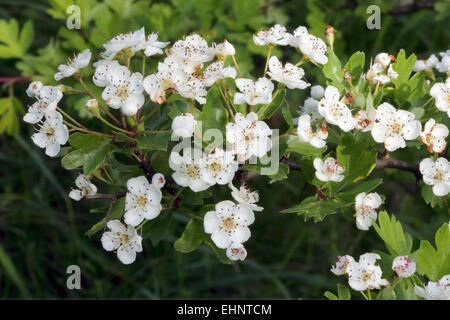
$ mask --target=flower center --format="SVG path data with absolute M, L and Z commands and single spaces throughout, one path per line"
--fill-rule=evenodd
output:
M 222 228 L 229 232 L 233 231 L 236 226 L 236 225 L 233 219 L 231 218 L 227 218 L 222 221 Z
M 436 171 L 435 175 L 434 177 L 437 182 L 440 182 L 444 180 L 444 176 L 445 176 L 443 172 L 441 171 Z
M 136 204 L 142 209 L 144 209 L 148 201 L 146 197 L 141 196 L 136 199 Z
M 130 240 L 130 238 L 128 234 L 127 233 L 123 233 L 122 235 L 121 233 L 120 239 L 121 243 L 123 243 L 124 244 L 129 242 Z
M 361 277 L 361 281 L 366 282 L 364 283 L 372 282 L 373 280 L 374 275 L 373 271 L 367 270 L 366 270 L 362 272 Z
M 45 133 L 47 136 L 49 138 L 55 135 L 55 128 L 51 127 L 50 127 L 46 129 L 45 132 Z
M 393 135 L 400 135 L 402 131 L 403 127 L 404 126 L 400 123 L 396 122 L 392 124 L 391 124 L 389 128 L 389 132 Z
M 128 86 L 126 85 L 121 85 L 121 86 L 117 88 L 116 92 L 116 96 L 120 98 L 123 101 L 127 99 L 129 93 L 128 92 Z
M 255 140 L 255 136 L 254 132 L 253 132 L 249 130 L 245 132 L 244 133 L 244 137 L 245 143 L 249 144 L 253 142 Z
M 222 164 L 218 161 L 217 161 L 210 163 L 208 166 L 209 170 L 217 174 L 218 173 L 222 170 Z
M 331 113 L 335 119 L 337 119 L 341 117 L 342 115 L 342 111 L 340 106 L 336 104 L 336 105 L 331 106 Z
M 195 179 L 199 177 L 199 171 L 197 166 L 191 165 L 192 166 L 188 166 L 185 171 L 185 175 L 186 175 L 191 178 Z

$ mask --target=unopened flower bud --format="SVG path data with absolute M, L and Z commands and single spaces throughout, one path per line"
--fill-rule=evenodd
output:
M 328 42 L 329 43 L 331 47 L 333 47 L 334 39 L 334 34 L 335 30 L 332 26 L 328 25 L 325 29 L 324 32 Z
M 85 102 L 85 106 L 95 117 L 100 118 L 101 116 L 99 112 L 99 105 L 97 99 L 90 99 Z
M 60 84 L 59 87 L 60 91 L 65 94 L 69 94 L 74 92 L 75 89 L 71 87 L 66 85 Z
M 348 82 L 351 82 L 351 76 L 348 70 L 349 69 L 343 68 L 344 76 L 344 80 Z

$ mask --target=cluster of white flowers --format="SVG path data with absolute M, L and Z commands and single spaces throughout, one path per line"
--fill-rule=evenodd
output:
M 436 282 L 430 281 L 428 283 L 424 288 L 415 285 L 415 294 L 427 300 L 450 300 L 450 274 L 442 277 Z
M 166 101 L 168 92 L 175 92 L 188 99 L 194 99 L 199 103 L 203 105 L 206 101 L 207 87 L 211 86 L 217 81 L 226 78 L 236 78 L 236 70 L 232 67 L 224 67 L 224 62 L 221 60 L 211 63 L 200 75 L 199 71 L 203 68 L 203 64 L 213 60 L 216 56 L 222 58 L 228 55 L 234 55 L 235 51 L 233 45 L 227 41 L 221 44 L 214 44 L 209 48 L 207 41 L 199 35 L 193 34 L 175 42 L 171 49 L 166 50 L 167 56 L 164 60 L 158 64 L 158 72 L 150 75 L 145 78 L 143 82 L 143 86 L 145 90 L 149 95 L 152 101 L 161 104 Z
M 125 203 L 124 224 L 118 220 L 114 220 L 107 222 L 107 226 L 110 230 L 103 233 L 101 240 L 103 247 L 106 251 L 116 251 L 118 259 L 125 264 L 130 264 L 135 261 L 137 253 L 142 251 L 142 238 L 137 232 L 135 227 L 142 223 L 143 219 L 152 220 L 159 216 L 162 209 L 161 202 L 162 196 L 161 189 L 165 183 L 165 179 L 162 174 L 157 173 L 152 176 L 152 181 L 150 184 L 145 176 L 141 176 L 132 178 L 127 181 L 127 187 L 128 191 L 126 194 Z
M 433 54 L 426 59 L 420 59 L 415 62 L 414 69 L 415 72 L 423 71 L 428 72 L 432 71 L 432 69 L 435 69 L 442 73 L 446 73 L 446 74 L 450 75 L 450 49 L 444 52 L 440 52 L 441 61 L 437 56 Z
M 63 94 L 59 86 L 45 86 L 39 81 L 33 81 L 27 89 L 27 94 L 31 97 L 36 98 L 36 102 L 32 105 L 28 107 L 28 110 L 23 119 L 26 122 L 37 125 L 37 132 L 31 136 L 34 143 L 41 148 L 45 148 L 45 152 L 49 157 L 54 157 L 60 152 L 60 146 L 65 144 L 68 141 L 69 133 L 67 126 L 63 122 L 63 116 L 56 110 L 58 102 L 62 99 Z
M 365 253 L 359 257 L 358 263 L 353 257 L 348 255 L 344 256 L 339 256 L 336 265 L 332 267 L 330 271 L 337 275 L 347 275 L 349 285 L 353 290 L 358 291 L 371 290 L 378 289 L 382 286 L 388 286 L 389 282 L 387 280 L 382 278 L 382 271 L 379 265 L 376 264 L 381 257 L 377 254 L 373 253 Z
M 389 82 L 398 78 L 398 73 L 395 71 L 391 62 L 395 62 L 395 58 L 387 53 L 378 53 L 375 58 L 375 63 L 372 64 L 366 74 L 364 75 L 367 80 L 373 83 L 377 83 L 384 84 L 389 83 Z
M 225 151 L 216 147 L 208 153 L 203 153 L 200 149 L 194 148 L 194 150 L 184 149 L 182 156 L 177 152 L 171 152 L 169 160 L 169 166 L 174 172 L 171 176 L 179 186 L 188 187 L 195 192 L 199 192 L 207 189 L 216 183 L 222 185 L 230 183 L 233 179 L 235 174 L 238 169 L 238 163 L 234 158 L 234 154 L 230 151 Z
M 182 154 L 172 150 L 169 160 L 173 180 L 181 187 L 188 187 L 194 192 L 201 192 L 214 185 L 228 185 L 234 202 L 227 200 L 215 203 L 215 210 L 207 212 L 204 217 L 204 229 L 218 248 L 225 249 L 229 260 L 245 260 L 247 253 L 244 244 L 251 236 L 249 227 L 255 220 L 254 211 L 261 211 L 258 193 L 241 184 L 237 189 L 232 182 L 240 166 L 250 159 L 265 157 L 272 149 L 272 131 L 266 122 L 260 120 L 266 109 L 282 88 L 305 89 L 312 84 L 305 82 L 305 71 L 299 66 L 307 61 L 321 65 L 328 64 L 327 47 L 324 41 L 309 33 L 306 27 L 300 26 L 289 34 L 283 25 L 277 24 L 269 29 L 260 31 L 252 37 L 255 44 L 268 47 L 267 63 L 263 76 L 257 79 L 243 78 L 234 59 L 235 47 L 227 41 L 211 45 L 199 34 L 188 35 L 168 48 L 169 42 L 160 42 L 155 31 L 146 37 L 144 28 L 114 37 L 103 45 L 102 59 L 94 63 L 95 70 L 92 80 L 96 86 L 103 88 L 102 98 L 110 108 L 121 110 L 122 116 L 135 117 L 145 103 L 145 92 L 156 104 L 163 104 L 173 92 L 191 101 L 191 113 L 183 113 L 174 117 L 171 126 L 172 140 L 187 139 L 201 133 L 194 108 L 195 103 L 205 104 L 209 88 L 220 82 L 220 91 L 229 108 L 233 121 L 226 124 L 226 140 L 228 148 L 216 147 L 204 152 L 199 146 L 183 149 Z M 325 88 L 317 85 L 311 87 L 310 95 L 299 112 L 297 135 L 300 141 L 308 143 L 317 148 L 325 147 L 328 134 L 327 125 L 335 125 L 345 132 L 355 129 L 370 133 L 376 143 L 383 143 L 387 152 L 406 147 L 406 140 L 413 140 L 419 137 L 426 145 L 429 152 L 441 153 L 445 150 L 448 127 L 430 118 L 423 128 L 412 112 L 398 109 L 386 102 L 352 114 L 353 93 L 340 92 L 337 87 L 330 85 Z M 125 264 L 135 262 L 137 252 L 142 252 L 142 238 L 137 232 L 145 221 L 157 218 L 162 210 L 162 189 L 165 184 L 164 175 L 155 173 L 150 184 L 145 175 L 128 179 L 123 222 L 116 220 L 107 222 L 108 231 L 103 233 L 101 241 L 106 251 L 116 251 L 119 260 Z M 69 132 L 61 114 L 67 114 L 57 107 L 65 92 L 74 89 L 66 86 L 44 86 L 39 80 L 28 85 L 27 94 L 37 100 L 28 109 L 24 117 L 25 122 L 37 125 L 39 131 L 31 136 L 34 144 L 46 149 L 45 154 L 54 157 L 68 140 Z M 346 274 L 349 278 L 349 285 L 355 290 L 376 289 L 390 284 L 382 276 L 381 268 L 375 263 L 381 258 L 378 254 L 366 253 L 356 262 L 352 256 L 342 256 L 331 271 L 337 275 Z M 442 157 L 434 161 L 429 158 L 423 159 L 419 166 L 425 183 L 432 186 L 434 195 L 445 196 L 450 192 L 450 163 Z M 398 78 L 398 73 L 394 70 L 395 58 L 387 53 L 379 53 L 363 77 L 376 86 L 375 93 L 380 86 Z M 368 230 L 377 216 L 377 210 L 383 202 L 377 193 L 363 193 L 355 197 L 356 225 L 359 230 Z M 59 65 L 55 80 L 73 76 L 81 81 L 82 86 L 91 97 L 85 104 L 88 109 L 96 109 L 99 105 L 82 81 L 81 70 L 90 64 L 92 53 L 87 48 L 65 64 Z M 340 182 L 344 180 L 345 167 L 332 157 L 314 159 L 315 176 L 322 182 Z M 130 60 L 140 50 L 146 56 L 163 55 L 154 73 L 147 75 L 131 71 Z M 450 79 L 443 83 L 435 83 L 430 91 L 437 108 L 450 116 Z M 92 176 L 81 174 L 75 180 L 76 188 L 68 195 L 76 201 L 96 195 L 98 189 L 90 180 Z M 433 54 L 428 60 L 416 62 L 415 71 L 437 69 L 442 72 L 450 74 L 450 50 L 441 54 L 441 61 Z M 295 47 L 304 57 L 296 64 L 281 62 L 278 57 L 269 55 L 275 45 Z M 415 263 L 405 256 L 395 258 L 392 268 L 398 277 L 409 277 L 415 272 Z M 436 287 L 448 286 L 447 278 L 440 284 L 429 283 L 430 289 L 422 289 L 423 295 L 436 296 Z M 227 91 L 224 81 L 227 77 L 233 79 L 238 91 L 233 94 Z M 231 99 L 234 105 L 248 104 L 247 114 L 232 112 Z M 232 56 L 237 69 L 226 64 L 226 56 Z M 279 82 L 275 92 L 273 81 Z
M 250 238 L 251 234 L 249 227 L 255 220 L 254 211 L 260 211 L 264 209 L 255 204 L 259 201 L 259 196 L 257 192 L 249 190 L 244 184 L 238 190 L 230 181 L 229 187 L 232 191 L 231 193 L 233 198 L 237 203 L 227 200 L 217 203 L 214 211 L 207 212 L 204 217 L 204 229 L 206 233 L 211 234 L 211 238 L 217 247 L 226 249 L 227 258 L 234 261 L 239 260 L 243 260 L 247 257 L 247 252 L 243 244 Z

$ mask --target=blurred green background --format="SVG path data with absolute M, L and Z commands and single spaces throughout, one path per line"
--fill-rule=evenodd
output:
M 135 30 L 144 26 L 147 33 L 158 31 L 162 41 L 174 41 L 191 32 L 198 32 L 209 41 L 219 42 L 226 38 L 236 46 L 236 58 L 243 72 L 258 77 L 265 63 L 266 48 L 254 46 L 251 36 L 261 28 L 278 23 L 286 25 L 291 33 L 298 25 L 306 25 L 312 33 L 323 38 L 324 27 L 331 24 L 336 30 L 335 51 L 344 63 L 357 50 L 364 51 L 368 60 L 379 52 L 387 52 L 396 56 L 401 48 L 422 58 L 449 49 L 450 31 L 450 1 L 361 1 L 327 0 L 323 1 L 205 0 L 142 1 L 124 0 L 54 0 L 48 1 L 0 0 L 0 177 L 0 298 L 213 298 L 217 299 L 240 298 L 322 299 L 325 290 L 335 290 L 337 283 L 345 283 L 328 271 L 339 254 L 359 255 L 368 251 L 385 249 L 374 231 L 362 232 L 355 228 L 352 209 L 327 217 L 322 223 L 304 222 L 302 218 L 278 211 L 296 204 L 307 187 L 298 172 L 292 172 L 288 180 L 268 184 L 265 176 L 249 181 L 250 187 L 259 190 L 263 212 L 257 213 L 250 240 L 247 244 L 248 256 L 244 263 L 229 265 L 219 264 L 211 248 L 203 246 L 192 254 L 180 254 L 173 249 L 173 241 L 179 237 L 188 219 L 177 212 L 169 231 L 155 248 L 148 237 L 144 239 L 144 250 L 131 266 L 122 265 L 113 254 L 102 250 L 99 233 L 90 239 L 82 234 L 104 216 L 88 211 L 95 206 L 88 201 L 72 202 L 67 196 L 77 173 L 63 170 L 58 159 L 48 158 L 30 139 L 34 129 L 21 121 L 25 108 L 32 101 L 24 94 L 30 78 L 42 80 L 45 84 L 56 85 L 53 76 L 57 67 L 75 52 L 89 47 L 98 55 L 104 42 L 116 34 Z M 387 196 L 386 210 L 401 221 L 406 231 L 417 239 L 432 239 L 437 228 L 448 219 L 447 208 L 430 208 L 420 197 L 414 176 L 410 173 L 389 169 L 372 173 L 372 177 L 383 177 L 385 182 L 377 191 Z M 66 268 L 72 264 L 80 265 L 82 273 L 82 290 L 66 289 Z M 75 3 L 81 7 L 81 30 L 69 30 L 66 26 L 66 7 Z M 381 30 L 366 29 L 366 7 L 375 3 L 381 7 Z M 71 96 L 64 99 L 66 111 L 85 121 L 91 121 L 82 107 L 83 100 Z M 289 95 L 287 102 L 292 111 L 300 107 L 310 90 L 298 91 Z M 306 77 L 313 84 L 326 84 L 323 76 L 310 65 L 305 65 Z M 398 158 L 418 163 L 423 156 L 411 149 L 394 153 Z M 293 49 L 273 51 L 285 61 L 297 62 L 299 58 Z M 229 198 L 229 190 L 215 187 L 213 201 Z M 281 117 L 274 116 L 270 127 L 283 127 Z M 108 202 L 95 205 L 107 207 Z

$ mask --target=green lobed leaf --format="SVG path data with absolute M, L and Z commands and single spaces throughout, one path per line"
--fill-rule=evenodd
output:
M 429 241 L 425 240 L 421 240 L 420 246 L 417 252 L 418 263 L 428 278 L 432 281 L 438 281 L 441 277 L 450 273 L 450 231 L 448 223 L 444 223 L 438 230 L 435 235 L 436 249 L 431 245 Z
M 378 221 L 373 223 L 374 228 L 383 241 L 384 241 L 387 248 L 390 253 L 397 256 L 404 255 L 408 255 L 411 253 L 412 245 L 412 239 L 409 234 L 404 232 L 400 222 L 396 219 L 394 215 L 390 218 L 386 211 L 383 211 L 378 214 Z

